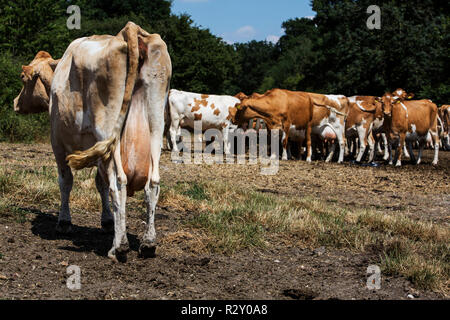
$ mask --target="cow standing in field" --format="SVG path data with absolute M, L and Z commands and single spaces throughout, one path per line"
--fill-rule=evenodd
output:
M 237 107 L 237 112 L 232 118 L 233 123 L 239 126 L 248 121 L 255 118 L 260 118 L 265 122 L 269 130 L 282 130 L 282 136 L 283 154 L 282 159 L 287 161 L 287 147 L 290 129 L 292 125 L 298 130 L 306 129 L 306 140 L 308 149 L 307 160 L 309 163 L 311 160 L 311 136 L 313 112 L 313 106 L 311 97 L 307 93 L 301 92 L 297 92 L 280 89 L 273 89 L 268 91 L 263 95 L 248 98 L 243 100 Z
M 450 105 L 442 105 L 439 109 L 439 115 L 441 122 L 441 135 L 442 145 L 444 149 L 449 150 L 450 150 L 450 136 L 449 132 L 450 122 Z
M 147 208 L 147 228 L 140 247 L 140 254 L 145 257 L 154 255 L 156 247 L 156 235 L 154 225 L 154 216 L 159 193 L 159 164 L 164 124 L 164 109 L 167 98 L 171 73 L 171 64 L 166 45 L 157 34 L 150 34 L 130 21 L 116 36 L 94 36 L 77 39 L 70 44 L 55 70 L 50 95 L 51 137 L 52 147 L 57 162 L 61 195 L 61 208 L 58 220 L 57 231 L 65 233 L 71 231 L 71 220 L 69 206 L 69 197 L 73 182 L 73 177 L 70 167 L 77 169 L 94 166 L 98 166 L 96 184 L 102 198 L 103 211 L 102 218 L 102 226 L 114 225 L 114 241 L 108 256 L 115 261 L 125 259 L 129 247 L 126 232 L 125 204 L 127 195 L 144 188 Z M 111 197 L 113 216 L 109 211 L 108 193 Z M 22 101 L 19 94 L 18 104 Z
M 173 151 L 179 152 L 176 142 L 176 138 L 179 133 L 181 126 L 186 126 L 194 129 L 194 121 L 201 121 L 203 131 L 213 128 L 223 130 L 224 149 L 226 154 L 230 153 L 229 133 L 237 128 L 230 120 L 236 112 L 235 105 L 241 103 L 238 98 L 230 96 L 224 96 L 201 94 L 182 91 L 171 89 L 169 96 L 169 110 L 171 123 L 169 128 L 170 140 Z
M 60 59 L 54 60 L 48 52 L 43 51 L 39 51 L 30 64 L 26 66 L 22 66 L 22 72 L 20 76 L 23 84 L 21 91 L 18 96 L 14 100 L 14 111 L 21 114 L 48 112 L 49 108 L 50 92 L 54 71 Z
M 421 162 L 422 153 L 427 139 L 428 132 L 430 131 L 434 142 L 435 153 L 432 165 L 438 164 L 439 138 L 437 126 L 438 110 L 436 105 L 429 100 L 422 100 L 406 101 L 402 98 L 391 93 L 386 93 L 381 99 L 385 122 L 386 122 L 387 133 L 390 149 L 394 143 L 398 144 L 395 157 L 396 166 L 401 166 L 402 151 L 407 141 L 410 155 L 412 161 L 418 164 Z M 412 142 L 419 140 L 419 152 L 417 162 L 415 161 L 415 157 L 412 150 Z
M 348 98 L 350 105 L 349 112 L 347 117 L 345 126 L 346 136 L 348 140 L 353 142 L 354 144 L 357 138 L 359 142 L 359 151 L 355 161 L 361 162 L 367 146 L 369 146 L 369 162 L 373 161 L 375 153 L 375 140 L 372 134 L 382 133 L 383 125 L 384 120 L 381 105 L 374 96 L 353 96 Z M 356 150 L 356 146 L 352 145 Z

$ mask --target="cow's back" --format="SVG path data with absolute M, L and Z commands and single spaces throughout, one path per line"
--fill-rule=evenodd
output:
M 404 101 L 403 103 L 407 109 L 408 126 L 410 131 L 415 131 L 421 136 L 427 135 L 428 130 L 437 126 L 437 120 L 438 110 L 436 105 L 428 100 L 414 100 L 412 101 Z
M 52 139 L 59 140 L 59 143 L 65 146 L 68 153 L 78 150 L 84 150 L 92 146 L 95 142 L 107 139 L 111 134 L 115 124 L 114 119 L 118 118 L 125 87 L 127 64 L 127 43 L 112 36 L 93 36 L 77 39 L 70 44 L 63 56 L 55 71 L 51 92 L 50 109 L 52 128 Z

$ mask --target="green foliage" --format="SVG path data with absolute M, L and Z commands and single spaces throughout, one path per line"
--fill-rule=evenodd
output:
M 235 94 L 240 91 L 250 94 L 254 92 L 264 92 L 275 87 L 295 90 L 352 95 L 379 95 L 400 87 L 415 93 L 417 98 L 428 98 L 439 104 L 449 103 L 450 97 L 450 82 L 448 69 L 450 56 L 450 21 L 448 1 L 418 0 L 407 1 L 391 0 L 380 2 L 381 12 L 381 30 L 370 30 L 365 26 L 369 16 L 366 12 L 367 7 L 373 3 L 369 0 L 312 0 L 312 6 L 317 15 L 313 20 L 302 18 L 292 19 L 282 23 L 285 33 L 276 45 L 263 41 L 252 41 L 248 43 L 228 44 L 208 30 L 197 26 L 188 15 L 175 16 L 170 13 L 172 0 L 0 0 L 0 73 L 3 83 L 0 93 L 0 141 L 31 141 L 41 136 L 48 136 L 48 115 L 18 116 L 12 111 L 13 99 L 20 91 L 20 65 L 29 63 L 39 50 L 46 50 L 55 58 L 61 57 L 71 41 L 77 38 L 94 34 L 117 34 L 128 21 L 133 21 L 149 32 L 159 33 L 168 45 L 173 67 L 172 88 L 189 91 L 214 94 Z M 79 5 L 81 10 L 81 30 L 67 30 L 67 7 L 72 4 Z

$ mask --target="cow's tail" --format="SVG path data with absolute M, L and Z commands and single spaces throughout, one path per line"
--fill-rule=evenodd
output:
M 138 34 L 142 36 L 148 36 L 148 33 L 132 22 L 128 22 L 126 26 L 121 30 L 117 36 L 127 42 L 128 49 L 128 69 L 124 95 L 119 117 L 116 122 L 114 129 L 110 138 L 106 140 L 97 142 L 94 146 L 84 151 L 78 151 L 66 157 L 69 166 L 74 169 L 78 170 L 95 165 L 99 160 L 108 161 L 114 153 L 116 146 L 120 139 L 126 120 L 132 95 L 137 77 L 139 60 L 139 53 Z

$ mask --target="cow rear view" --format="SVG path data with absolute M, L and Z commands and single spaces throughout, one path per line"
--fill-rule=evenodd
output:
M 155 208 L 159 195 L 159 164 L 164 127 L 164 112 L 171 74 L 171 63 L 166 45 L 158 35 L 148 33 L 130 21 L 116 36 L 95 36 L 77 39 L 70 44 L 55 71 L 50 97 L 51 131 L 52 146 L 58 166 L 59 180 L 61 195 L 61 208 L 58 220 L 57 230 L 61 232 L 70 231 L 71 221 L 69 206 L 69 197 L 73 181 L 71 168 L 80 169 L 87 167 L 98 166 L 99 174 L 96 183 L 102 195 L 102 202 L 108 201 L 107 193 L 111 196 L 112 216 L 106 212 L 102 219 L 102 223 L 108 220 L 114 224 L 114 238 L 113 245 L 107 256 L 114 260 L 125 260 L 129 246 L 126 231 L 125 203 L 127 195 L 144 188 L 148 219 L 147 228 L 139 252 L 144 256 L 152 256 L 155 251 L 156 236 L 154 225 Z

